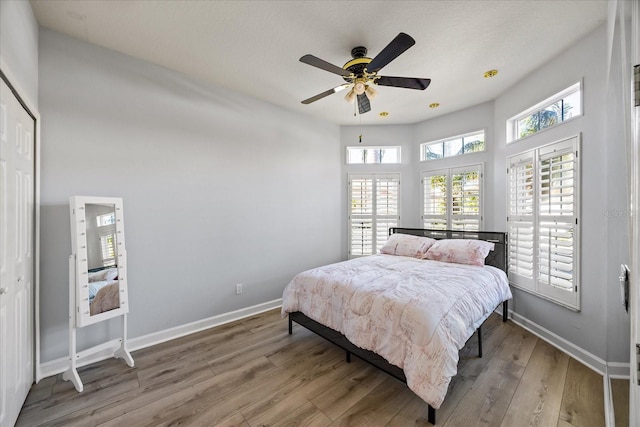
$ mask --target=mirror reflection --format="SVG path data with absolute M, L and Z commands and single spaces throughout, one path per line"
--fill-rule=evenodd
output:
M 115 205 L 111 204 L 106 205 L 98 204 L 85 204 L 85 214 L 88 272 L 89 303 L 91 316 L 115 309 L 120 308 L 120 297 L 118 277 L 116 218 Z

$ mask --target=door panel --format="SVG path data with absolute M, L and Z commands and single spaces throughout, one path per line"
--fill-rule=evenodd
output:
M 33 381 L 34 363 L 34 327 L 33 323 L 34 279 L 34 224 L 35 218 L 34 181 L 35 124 L 33 119 L 22 106 L 4 81 L 0 80 L 0 230 L 1 237 L 0 252 L 0 355 L 0 427 L 13 426 Z

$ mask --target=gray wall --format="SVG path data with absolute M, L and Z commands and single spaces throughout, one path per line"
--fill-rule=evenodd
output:
M 626 165 L 611 161 L 610 155 L 625 148 L 623 142 L 608 137 L 605 131 L 607 114 L 606 103 L 607 76 L 606 71 L 606 31 L 602 26 L 561 55 L 530 75 L 496 100 L 495 120 L 498 140 L 505 141 L 505 121 L 526 108 L 582 79 L 583 83 L 583 116 L 506 147 L 504 142 L 500 144 L 495 157 L 496 176 L 501 178 L 497 188 L 506 189 L 505 174 L 499 172 L 506 169 L 505 158 L 534 146 L 555 141 L 582 133 L 581 157 L 582 177 L 581 188 L 581 263 L 581 312 L 574 312 L 515 289 L 513 307 L 519 314 L 605 360 L 615 362 L 628 362 L 629 323 L 619 323 L 620 305 L 609 298 L 611 288 L 618 290 L 617 269 L 613 263 L 628 262 L 628 240 L 617 240 L 622 222 L 607 221 L 606 211 L 618 209 L 625 210 L 624 206 L 609 206 L 606 201 L 614 201 L 607 195 L 626 191 Z M 496 191 L 497 219 L 503 225 L 506 218 L 505 192 Z M 607 342 L 607 325 L 612 322 L 618 323 L 619 328 L 616 332 L 623 339 Z
M 365 145 L 403 145 L 402 185 L 402 203 L 405 226 L 420 226 L 420 171 L 445 168 L 474 163 L 485 163 L 485 194 L 484 209 L 486 229 L 506 232 L 506 157 L 534 147 L 582 133 L 582 242 L 581 247 L 582 273 L 582 311 L 575 312 L 514 288 L 514 299 L 510 307 L 519 314 L 605 361 L 626 363 L 629 359 L 629 318 L 619 307 L 618 264 L 628 261 L 627 209 L 625 203 L 626 180 L 625 147 L 622 140 L 614 138 L 605 132 L 607 114 L 606 101 L 606 32 L 603 26 L 586 37 L 541 68 L 536 70 L 491 102 L 412 125 L 385 127 L 343 127 L 341 134 L 342 145 L 355 145 L 357 134 L 371 135 Z M 510 145 L 506 146 L 506 120 L 535 104 L 583 79 L 584 116 Z M 419 162 L 419 144 L 448 136 L 457 135 L 482 128 L 486 130 L 487 152 L 423 163 Z M 377 167 L 369 165 L 362 168 L 372 173 Z M 346 219 L 342 226 L 346 231 Z
M 34 108 L 38 108 L 38 25 L 36 21 L 29 2 L 17 0 L 1 0 L 0 5 L 0 57 L 3 63 L 9 67 L 14 79 L 11 83 L 19 87 L 24 92 L 20 95 L 28 99 Z
M 136 337 L 280 298 L 285 285 L 299 271 L 339 260 L 343 244 L 340 166 L 341 159 L 339 126 L 312 119 L 236 93 L 198 83 L 172 71 L 41 28 L 40 35 L 40 106 L 42 117 L 42 231 L 41 296 L 42 360 L 46 362 L 67 354 L 67 260 L 70 250 L 68 199 L 72 195 L 123 197 L 129 272 L 129 337 Z M 104 322 L 81 330 L 79 348 L 100 342 L 117 330 L 118 323 Z M 244 294 L 235 296 L 235 283 L 244 283 Z

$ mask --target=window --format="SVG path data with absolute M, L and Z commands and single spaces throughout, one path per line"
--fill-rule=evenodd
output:
M 376 254 L 388 239 L 388 228 L 397 227 L 399 222 L 399 198 L 400 174 L 361 174 L 359 175 L 349 175 L 349 256 L 353 257 Z
M 115 257 L 116 257 L 115 242 L 115 233 L 110 233 L 108 234 L 104 234 L 99 236 L 100 240 L 101 253 L 103 266 L 115 266 L 116 262 Z
M 507 121 L 507 142 L 511 142 L 528 136 L 582 114 L 582 100 L 581 83 L 579 82 L 537 104 Z
M 347 147 L 347 164 L 397 164 L 401 163 L 401 147 L 397 146 L 362 147 L 358 146 L 356 147 Z
M 475 231 L 480 229 L 482 221 L 482 165 L 477 165 L 460 168 L 426 172 L 422 172 L 422 200 L 423 212 L 422 216 L 424 228 L 434 229 L 470 230 Z
M 115 223 L 115 212 L 110 212 L 110 213 L 99 215 L 96 216 L 97 227 L 99 227 L 116 224 Z
M 443 140 L 424 143 L 420 145 L 421 161 L 438 159 L 460 155 L 475 152 L 480 152 L 485 150 L 485 135 L 484 130 L 470 133 L 453 137 Z
M 508 158 L 508 193 L 509 277 L 512 285 L 575 309 L 579 309 L 579 252 L 579 220 L 578 216 L 579 160 L 578 152 L 579 140 L 577 136 Z
M 97 228 L 100 241 L 101 257 L 103 266 L 111 266 L 116 265 L 116 246 L 115 211 L 104 214 L 98 214 L 96 217 Z

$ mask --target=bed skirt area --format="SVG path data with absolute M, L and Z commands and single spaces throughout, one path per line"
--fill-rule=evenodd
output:
M 319 323 L 300 312 L 292 312 L 288 314 L 289 335 L 293 333 L 293 321 L 322 337 L 346 351 L 346 361 L 349 362 L 352 354 L 381 370 L 404 383 L 408 382 L 402 369 L 396 366 L 391 364 L 381 356 L 369 350 L 358 347 L 352 343 L 341 333 Z M 436 410 L 428 403 L 428 421 L 435 426 L 436 423 Z M 477 328 L 479 357 L 482 357 L 482 345 L 481 326 Z M 507 322 L 508 310 L 508 300 L 502 303 L 503 309 L 503 322 Z

